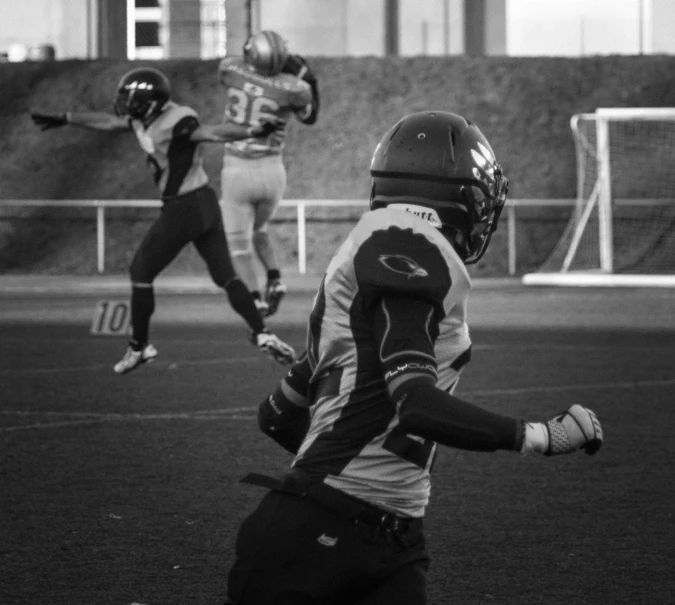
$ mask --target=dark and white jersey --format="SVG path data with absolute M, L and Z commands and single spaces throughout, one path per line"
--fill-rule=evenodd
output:
M 131 119 L 130 124 L 135 133 L 141 148 L 147 155 L 148 161 L 161 197 L 165 199 L 191 192 L 207 184 L 208 178 L 203 166 L 201 144 L 192 141 L 190 137 L 199 125 L 199 120 L 195 111 L 190 107 L 178 105 L 170 101 L 164 107 L 163 111 L 146 127 L 141 120 Z
M 430 494 L 429 474 L 436 448 L 436 443 L 403 433 L 398 427 L 398 411 L 388 395 L 387 382 L 406 373 L 428 373 L 436 377 L 438 388 L 453 390 L 470 353 L 470 338 L 465 318 L 470 282 L 465 266 L 442 234 L 423 219 L 405 211 L 390 207 L 365 214 L 332 260 L 314 302 L 308 330 L 307 349 L 311 373 L 309 392 L 311 416 L 310 427 L 292 465 L 330 485 L 388 510 L 415 517 L 423 516 Z M 400 308 L 419 309 L 424 316 L 415 318 L 420 344 L 404 336 L 405 326 L 401 325 Z M 398 320 L 388 323 L 387 301 L 399 309 Z

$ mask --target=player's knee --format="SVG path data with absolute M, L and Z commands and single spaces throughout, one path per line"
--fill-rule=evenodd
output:
M 154 280 L 154 276 L 143 261 L 139 258 L 135 258 L 132 263 L 129 269 L 129 273 L 132 284 L 144 284 L 151 285 Z
M 239 233 L 234 233 L 232 234 L 227 234 L 228 244 L 231 256 L 234 257 L 250 255 L 252 251 L 251 248 L 251 241 L 245 234 Z

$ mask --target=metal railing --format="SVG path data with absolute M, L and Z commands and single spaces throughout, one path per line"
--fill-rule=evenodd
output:
M 159 200 L 0 200 L 0 207 L 56 207 L 91 208 L 96 210 L 97 238 L 97 271 L 102 274 L 105 270 L 105 208 L 159 208 L 163 203 Z M 324 199 L 320 200 L 300 199 L 281 200 L 280 207 L 296 207 L 298 255 L 298 269 L 300 274 L 305 274 L 307 270 L 306 223 L 306 208 L 311 207 L 359 207 L 365 211 L 368 207 L 368 201 L 363 199 Z M 517 270 L 516 243 L 517 232 L 516 221 L 516 208 L 533 207 L 570 207 L 577 202 L 573 199 L 516 199 L 507 201 L 506 208 L 508 252 L 508 275 L 515 275 Z

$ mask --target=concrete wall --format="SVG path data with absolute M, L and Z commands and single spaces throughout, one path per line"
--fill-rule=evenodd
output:
M 101 57 L 120 59 L 126 59 L 128 50 L 127 41 L 127 3 L 116 0 L 97 0 L 97 49 L 96 56 Z M 70 31 L 71 23 L 66 21 L 67 25 L 63 32 Z M 66 0 L 69 4 L 71 0 Z
M 302 54 L 318 56 L 329 56 L 350 55 L 354 56 L 373 55 L 382 55 L 384 51 L 384 0 L 369 0 L 365 3 L 361 0 L 257 0 L 259 4 L 260 29 L 273 29 L 281 33 L 288 42 L 290 48 Z
M 164 22 L 168 30 L 167 48 L 165 50 L 165 58 L 188 58 L 201 56 L 201 45 L 200 4 L 199 0 L 165 0 L 165 17 Z
M 0 51 L 6 51 L 13 45 L 35 46 L 48 43 L 55 47 L 56 58 L 85 57 L 96 53 L 96 33 L 86 17 L 97 9 L 93 0 L 1 0 L 0 5 Z
M 384 13 L 386 0 L 250 0 L 254 30 L 273 28 L 281 32 L 297 52 L 317 56 L 343 56 L 384 55 L 386 37 Z M 107 26 L 98 31 L 96 15 L 109 14 L 108 24 L 116 24 L 121 6 L 126 4 L 126 0 L 0 0 L 0 52 L 6 52 L 12 44 L 34 45 L 53 44 L 57 58 L 83 58 L 100 56 L 118 56 L 121 32 L 110 32 Z M 401 55 L 435 55 L 464 53 L 497 55 L 506 53 L 507 15 L 507 0 L 398 0 L 398 50 Z M 163 54 L 167 58 L 200 57 L 200 0 L 163 0 L 165 9 L 164 24 L 168 33 Z M 647 53 L 675 53 L 675 0 L 643 0 L 643 51 Z M 247 33 L 248 19 L 246 8 L 249 0 L 222 0 L 227 6 L 227 54 L 239 54 Z M 612 22 L 612 15 L 606 12 L 588 23 L 588 41 L 583 54 L 601 53 L 603 49 L 594 43 L 593 27 Z M 538 35 L 547 28 L 572 27 L 568 22 L 535 24 Z M 638 53 L 637 26 L 630 31 L 635 40 L 633 46 Z M 571 55 L 580 51 L 577 42 Z M 570 54 L 563 48 L 559 54 Z
M 647 15 L 648 19 L 647 27 L 651 29 L 651 45 L 646 48 L 646 52 L 659 53 L 675 53 L 675 34 L 674 30 L 675 18 L 675 2 L 672 0 L 652 0 L 651 16 Z

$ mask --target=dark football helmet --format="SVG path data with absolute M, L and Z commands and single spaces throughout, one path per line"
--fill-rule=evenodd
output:
M 264 30 L 249 37 L 243 47 L 243 53 L 244 61 L 257 72 L 266 76 L 272 76 L 280 73 L 288 57 L 288 52 L 286 44 L 282 37 L 276 31 Z
M 372 210 L 398 203 L 401 208 L 420 215 L 442 231 L 453 245 L 465 264 L 476 263 L 485 252 L 506 200 L 508 183 L 488 141 L 475 124 L 456 114 L 440 111 L 425 111 L 405 116 L 383 136 L 373 155 L 370 171 L 372 178 L 370 205 Z
M 127 72 L 121 79 L 118 85 L 114 105 L 115 113 L 119 116 L 128 116 L 132 118 L 147 121 L 160 112 L 163 107 L 170 99 L 170 84 L 166 75 L 157 69 L 149 67 L 139 67 Z

